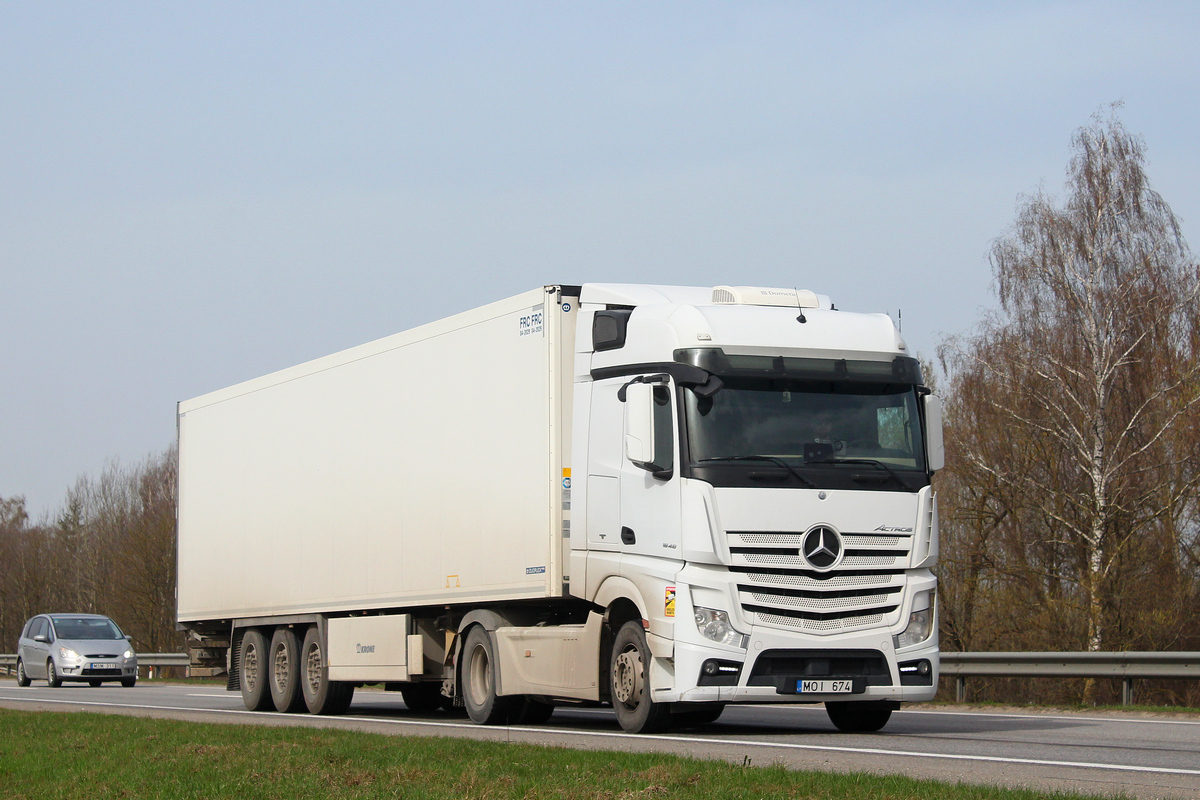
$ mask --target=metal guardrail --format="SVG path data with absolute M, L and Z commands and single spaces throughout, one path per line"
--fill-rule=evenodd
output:
M 966 701 L 966 677 L 1031 677 L 1120 678 L 1122 682 L 1122 704 L 1132 704 L 1133 681 L 1140 679 L 1200 679 L 1200 652 L 1160 652 L 1130 651 L 1122 652 L 941 652 L 941 676 L 954 676 L 956 683 L 956 701 Z
M 1122 704 L 1131 704 L 1133 681 L 1140 679 L 1200 679 L 1200 652 L 1160 652 L 1131 651 L 1127 652 L 943 652 L 940 657 L 942 677 L 954 677 L 956 684 L 956 701 L 966 701 L 966 679 L 970 677 L 1025 677 L 1120 678 L 1122 682 Z M 138 654 L 139 666 L 156 667 L 166 666 L 185 667 L 191 662 L 187 653 Z M 16 667 L 16 654 L 0 654 L 0 667 L 6 672 Z
M 137 653 L 139 668 L 144 667 L 152 668 L 161 667 L 188 667 L 190 663 L 190 656 L 186 653 Z M 6 674 L 15 670 L 17 659 L 17 654 L 0 654 L 0 671 Z

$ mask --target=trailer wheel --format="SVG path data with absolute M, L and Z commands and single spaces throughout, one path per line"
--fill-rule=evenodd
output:
M 517 708 L 520 697 L 501 697 L 496 694 L 498 687 L 496 664 L 492 642 L 488 633 L 482 626 L 476 625 L 467 634 L 462 652 L 462 674 L 464 703 L 470 718 L 478 724 L 503 724 L 509 722 Z
M 272 706 L 271 697 L 268 687 L 269 663 L 267 639 L 262 631 L 256 628 L 250 628 L 244 633 L 242 638 L 239 669 L 241 693 L 245 707 L 252 711 L 269 710 Z
M 299 675 L 303 700 L 310 713 L 321 715 L 335 715 L 343 713 L 349 708 L 355 687 L 351 684 L 328 680 L 328 672 L 317 626 L 311 626 L 306 633 L 300 650 Z
M 892 705 L 886 702 L 825 702 L 825 708 L 831 721 L 841 732 L 877 732 L 886 725 L 892 712 Z
M 305 708 L 305 702 L 300 690 L 300 643 L 294 631 L 286 627 L 279 627 L 274 632 L 270 645 L 269 684 L 271 699 L 276 710 L 285 713 L 295 713 Z
M 645 634 L 640 619 L 622 624 L 614 640 L 609 672 L 611 700 L 619 722 L 624 730 L 631 733 L 653 733 L 665 730 L 670 726 L 669 706 L 651 701 L 648 677 L 648 665 L 651 658 Z

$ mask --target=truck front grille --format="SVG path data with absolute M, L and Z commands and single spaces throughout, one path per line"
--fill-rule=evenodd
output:
M 893 534 L 844 533 L 842 537 L 845 553 L 837 567 L 828 573 L 811 570 L 801 555 L 803 532 L 753 532 L 728 533 L 733 570 L 738 576 L 739 601 L 744 613 L 752 620 L 762 624 L 817 633 L 833 633 L 882 624 L 899 611 L 905 584 L 905 569 L 909 562 L 913 537 Z

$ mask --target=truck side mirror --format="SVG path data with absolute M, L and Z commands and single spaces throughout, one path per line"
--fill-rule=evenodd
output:
M 633 463 L 640 466 L 652 465 L 655 460 L 654 446 L 655 442 L 653 385 L 645 383 L 631 383 L 624 386 L 625 398 L 625 455 Z
M 940 398 L 934 395 L 927 395 L 923 398 L 925 414 L 926 449 L 928 462 L 927 466 L 932 473 L 942 469 L 945 463 L 945 456 L 943 434 L 943 425 L 942 404 Z

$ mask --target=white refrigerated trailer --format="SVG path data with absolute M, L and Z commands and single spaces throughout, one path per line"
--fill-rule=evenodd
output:
M 179 404 L 178 623 L 190 633 L 194 673 L 226 674 L 249 708 L 336 714 L 348 706 L 355 686 L 381 683 L 418 711 L 460 705 L 479 723 L 535 722 L 562 704 L 612 705 L 623 728 L 641 732 L 714 721 L 728 703 L 822 703 L 841 730 L 879 729 L 899 702 L 931 699 L 937 684 L 936 584 L 937 514 L 929 478 L 941 464 L 940 406 L 923 385 L 919 365 L 886 315 L 838 312 L 825 297 L 797 290 L 588 284 L 549 286 Z

